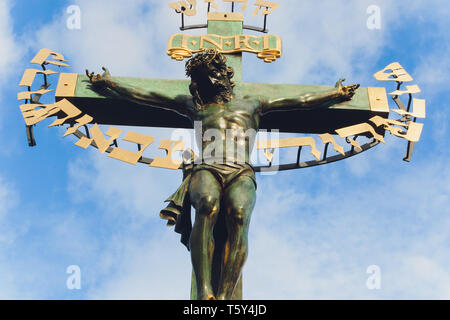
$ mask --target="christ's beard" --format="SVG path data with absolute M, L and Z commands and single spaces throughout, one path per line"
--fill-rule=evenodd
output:
M 231 86 L 227 85 L 222 82 L 218 82 L 213 85 L 209 83 L 208 85 L 202 84 L 199 87 L 199 95 L 201 100 L 203 104 L 218 103 L 225 103 L 229 102 L 232 98 L 233 92 Z

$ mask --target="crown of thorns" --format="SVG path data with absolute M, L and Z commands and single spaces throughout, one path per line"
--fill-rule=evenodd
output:
M 229 75 L 233 73 L 232 69 L 226 66 L 226 62 L 227 60 L 225 56 L 217 51 L 218 50 L 211 48 L 213 49 L 208 49 L 201 52 L 197 54 L 186 62 L 186 76 L 191 77 L 197 70 L 207 70 L 212 66 L 220 70 L 220 69 L 225 70 Z

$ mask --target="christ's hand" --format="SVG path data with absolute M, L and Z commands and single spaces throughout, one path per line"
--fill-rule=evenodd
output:
M 354 95 L 356 91 L 360 86 L 359 84 L 353 85 L 345 86 L 344 87 L 342 83 L 346 80 L 344 79 L 340 79 L 336 84 L 336 86 L 335 86 L 339 91 L 342 97 L 346 100 L 351 100 Z
M 106 81 L 112 79 L 109 70 L 105 67 L 101 67 L 104 71 L 103 75 L 97 74 L 96 76 L 94 72 L 90 73 L 86 68 L 86 75 L 88 76 L 91 83 L 95 89 L 104 89 L 106 86 Z

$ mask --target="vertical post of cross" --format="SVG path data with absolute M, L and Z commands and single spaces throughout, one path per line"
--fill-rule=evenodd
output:
M 208 34 L 224 36 L 238 36 L 243 34 L 243 14 L 235 12 L 208 12 Z M 221 211 L 214 232 L 214 237 L 215 249 L 212 268 L 212 281 L 213 289 L 216 291 L 219 285 L 222 268 L 222 257 L 227 235 L 225 227 L 225 218 Z M 238 90 L 242 82 L 242 52 L 224 55 L 227 57 L 227 65 L 234 69 L 234 75 L 233 80 L 236 84 L 235 91 Z M 232 299 L 235 300 L 242 300 L 242 275 L 236 287 Z M 197 300 L 197 295 L 195 275 L 193 271 L 191 286 L 191 300 Z M 224 48 L 231 49 L 240 43 L 235 44 L 235 41 L 240 41 L 240 39 L 236 39 L 228 43 L 224 43 Z M 220 226 L 223 228 L 216 228 Z
M 208 34 L 213 34 L 223 36 L 238 36 L 243 34 L 243 14 L 236 12 L 208 12 Z M 238 52 L 240 53 L 226 54 L 227 58 L 227 64 L 234 69 L 234 74 L 233 81 L 238 85 L 242 83 L 242 52 Z M 224 43 L 224 49 L 232 49 L 236 45 L 240 45 L 239 43 L 235 44 L 232 40 L 230 43 Z

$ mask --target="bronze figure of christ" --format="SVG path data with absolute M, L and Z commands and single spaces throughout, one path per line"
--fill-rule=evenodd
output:
M 248 132 L 258 132 L 260 117 L 266 113 L 300 109 L 324 108 L 351 99 L 360 85 L 343 86 L 344 79 L 337 81 L 335 89 L 272 100 L 264 97 L 264 92 L 256 92 L 251 96 L 238 96 L 234 94 L 233 69 L 226 64 L 226 57 L 212 48 L 194 55 L 186 64 L 186 75 L 191 78 L 190 91 L 191 95 L 179 96 L 173 99 L 166 96 L 164 92 L 151 92 L 113 80 L 106 67 L 102 76 L 86 71 L 95 90 L 101 92 L 112 90 L 122 98 L 147 106 L 171 110 L 185 116 L 193 122 L 201 121 L 201 132 L 195 132 L 197 142 L 203 151 L 200 163 L 196 162 L 185 170 L 183 183 L 174 195 L 168 199 L 169 205 L 160 215 L 172 225 L 176 225 L 176 231 L 184 234 L 184 242 L 190 251 L 196 285 L 196 299 L 211 299 L 228 300 L 232 298 L 248 254 L 248 231 L 251 214 L 255 204 L 256 182 L 254 170 L 250 164 L 250 156 L 253 146 L 254 139 L 248 136 Z M 214 254 L 216 247 L 214 232 L 217 221 L 223 221 L 226 230 L 223 247 L 220 253 L 221 269 L 217 284 L 213 287 L 212 271 Z M 195 221 L 191 228 L 190 217 L 186 217 L 186 207 L 195 207 Z M 214 139 L 206 137 L 210 131 L 214 132 Z M 238 150 L 246 150 L 242 155 Z M 245 149 L 238 145 L 244 143 Z

